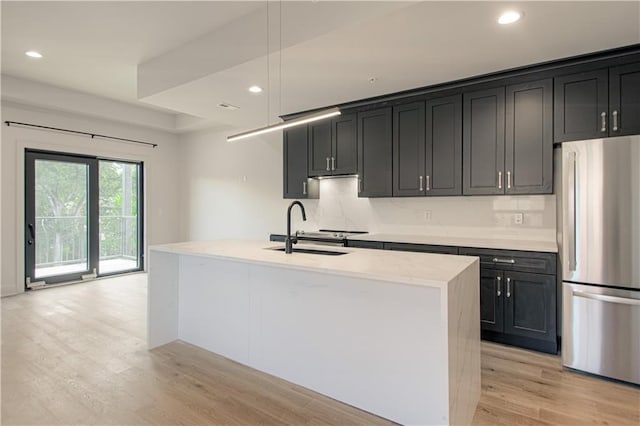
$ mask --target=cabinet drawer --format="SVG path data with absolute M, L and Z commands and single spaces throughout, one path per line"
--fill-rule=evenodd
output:
M 461 255 L 478 256 L 480 259 L 481 267 L 488 267 L 501 270 L 512 271 L 530 272 L 546 274 L 556 274 L 556 253 L 548 253 L 521 251 L 500 250 L 469 248 L 460 248 L 459 253 Z
M 384 243 L 379 241 L 372 241 L 356 240 L 352 240 L 348 239 L 347 241 L 346 239 L 346 246 L 349 247 L 359 248 L 380 249 L 384 249 Z
M 399 243 L 385 243 L 383 247 L 387 250 L 407 251 L 416 252 L 432 253 L 443 254 L 447 254 L 458 255 L 458 247 L 449 246 L 433 245 L 421 244 Z

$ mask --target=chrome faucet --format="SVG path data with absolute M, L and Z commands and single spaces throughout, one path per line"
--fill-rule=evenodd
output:
M 287 236 L 285 240 L 285 254 L 291 254 L 292 250 L 293 244 L 297 243 L 297 238 L 291 236 L 291 211 L 294 205 L 300 206 L 302 214 L 303 221 L 306 221 L 306 215 L 305 210 L 303 205 L 300 201 L 296 200 L 291 203 L 288 207 L 287 212 Z

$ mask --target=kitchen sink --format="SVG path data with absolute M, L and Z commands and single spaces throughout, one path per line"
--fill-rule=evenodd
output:
M 313 254 L 331 256 L 336 256 L 348 254 L 348 252 L 337 251 L 327 250 L 321 250 L 306 248 L 292 248 L 293 253 L 300 253 Z M 280 251 L 283 252 L 285 251 L 285 247 L 274 247 L 272 248 L 268 248 L 268 250 Z

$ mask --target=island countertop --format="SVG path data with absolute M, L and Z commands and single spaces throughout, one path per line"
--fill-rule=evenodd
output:
M 317 250 L 340 251 L 348 254 L 335 256 L 301 253 L 286 254 L 269 248 L 284 246 L 278 243 L 246 240 L 217 240 L 215 241 L 194 241 L 151 246 L 150 250 L 160 251 L 179 254 L 192 255 L 273 266 L 290 269 L 305 270 L 406 284 L 433 287 L 443 287 L 474 263 L 479 261 L 476 257 L 374 250 L 354 248 L 296 244 L 293 248 L 308 248 Z

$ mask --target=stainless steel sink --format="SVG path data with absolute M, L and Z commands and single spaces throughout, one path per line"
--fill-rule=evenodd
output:
M 336 256 L 348 254 L 348 252 L 337 251 L 327 250 L 321 250 L 306 248 L 292 248 L 293 253 L 300 253 L 313 254 L 331 256 Z M 269 250 L 285 252 L 285 247 L 273 247 L 271 248 L 266 248 Z

